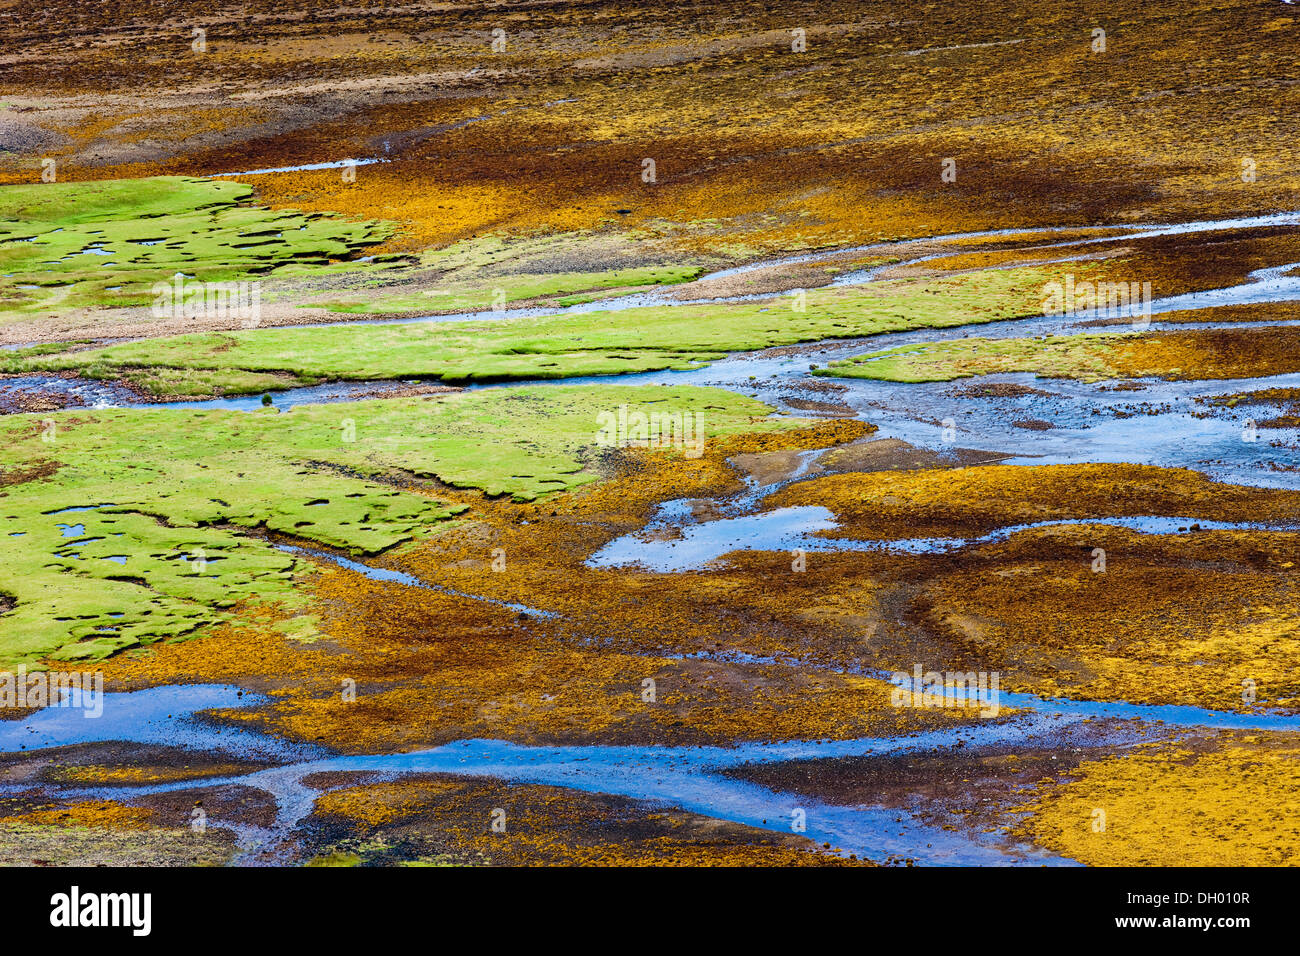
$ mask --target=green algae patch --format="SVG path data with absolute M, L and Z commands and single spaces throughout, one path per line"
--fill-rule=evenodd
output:
M 160 400 L 194 397 L 249 395 L 281 390 L 287 387 L 317 384 L 318 380 L 309 377 L 241 370 L 219 371 L 200 369 L 146 368 L 121 370 L 120 380 L 140 392 Z
M 254 189 L 246 184 L 181 177 L 156 177 L 144 179 L 0 186 L 0 312 L 16 315 L 62 308 L 145 305 L 153 301 L 152 286 L 180 272 L 206 282 L 223 282 L 271 273 L 294 274 L 356 255 L 358 250 L 386 239 L 393 227 L 377 221 L 358 222 L 290 209 L 273 210 L 249 204 Z
M 62 824 L 36 824 L 0 821 L 0 866 L 221 866 L 229 864 L 235 852 L 235 841 L 228 831 L 215 827 L 199 835 L 189 827 L 124 827 L 116 820 L 108 819 L 100 826 L 74 826 Z
M 897 347 L 829 363 L 826 368 L 815 370 L 813 374 L 830 377 L 859 378 L 912 383 L 942 381 L 998 373 L 1033 372 L 1042 377 L 1067 377 L 1090 381 L 1122 377 L 1115 363 L 1117 345 L 1122 337 L 1118 335 L 1082 335 L 1078 336 L 1053 336 L 1029 339 L 991 339 L 975 338 Z
M 76 371 L 87 377 L 107 379 L 149 374 L 163 378 L 178 370 L 211 372 L 206 388 L 240 387 L 250 373 L 295 376 L 303 380 L 357 380 L 436 377 L 448 382 L 548 379 L 692 368 L 734 352 L 916 328 L 939 328 L 994 321 L 1039 313 L 1045 272 L 1039 268 L 980 272 L 922 280 L 894 280 L 857 288 L 824 288 L 762 301 L 643 308 L 632 311 L 596 311 L 575 315 L 529 317 L 487 322 L 437 322 L 382 325 L 263 329 L 184 335 L 48 355 L 0 357 L 0 372 Z
M 436 533 L 468 505 L 431 496 L 430 487 L 454 486 L 524 500 L 595 481 L 606 448 L 597 443 L 600 412 L 690 414 L 704 438 L 744 431 L 776 430 L 804 424 L 797 419 L 769 419 L 769 406 L 724 391 L 697 387 L 574 387 L 497 389 L 409 398 L 296 407 L 288 412 L 154 409 L 63 412 L 43 419 L 14 414 L 0 421 L 0 608 L 13 606 L 0 615 L 0 662 L 100 659 L 122 649 L 187 636 L 233 615 L 243 603 L 275 603 L 290 614 L 305 604 L 293 581 L 307 567 L 266 540 L 264 532 L 366 556 Z M 307 642 L 315 636 L 315 619 L 300 615 L 284 623 L 285 634 Z
M 903 382 L 947 381 L 967 377 L 1004 373 L 1030 373 L 1049 378 L 1069 378 L 1089 382 L 1124 378 L 1157 377 L 1169 380 L 1193 380 L 1251 378 L 1300 371 L 1300 330 L 1280 326 L 1243 329 L 1210 329 L 1189 331 L 1068 335 L 1013 339 L 974 338 L 896 347 L 833 362 L 813 374 L 832 377 L 862 378 Z
M 355 853 L 336 851 L 314 857 L 304 865 L 308 867 L 356 867 L 362 863 L 362 857 Z
M 617 417 L 621 409 L 659 416 L 691 415 L 703 440 L 728 434 L 783 429 L 807 423 L 800 419 L 767 419 L 772 409 L 761 402 L 718 389 L 689 386 L 588 386 L 574 385 L 478 390 L 403 400 L 385 400 L 295 407 L 287 416 L 296 432 L 311 436 L 350 434 L 353 441 L 320 452 L 329 462 L 355 468 L 381 464 L 417 478 L 434 479 L 457 488 L 478 489 L 491 496 L 508 495 L 521 501 L 586 484 L 600 477 L 594 467 L 608 447 L 601 443 L 602 413 Z
M 623 294 L 690 281 L 704 271 L 699 267 L 646 267 L 603 271 L 479 278 L 472 283 L 461 281 L 450 283 L 441 288 L 427 289 L 415 295 L 371 295 L 363 301 L 331 301 L 310 303 L 333 311 L 358 314 L 407 312 L 485 312 L 522 302 L 565 306 L 595 301 L 615 293 Z

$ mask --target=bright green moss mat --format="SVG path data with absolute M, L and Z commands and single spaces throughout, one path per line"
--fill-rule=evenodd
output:
M 180 272 L 203 281 L 221 282 L 270 273 L 290 274 L 353 256 L 358 250 L 387 238 L 392 226 L 379 222 L 353 222 L 320 214 L 306 214 L 290 209 L 272 210 L 248 204 L 254 189 L 246 184 L 180 177 L 158 177 L 149 179 L 0 186 L 0 317 L 71 307 L 147 305 L 152 301 L 151 286 Z
M 769 419 L 769 406 L 722 390 L 693 387 L 569 387 L 483 390 L 422 397 L 296 407 L 288 411 L 98 410 L 0 417 L 0 593 L 15 604 L 0 616 L 0 665 L 100 658 L 120 649 L 184 635 L 228 616 L 228 609 L 240 601 L 302 603 L 293 588 L 296 560 L 247 530 L 262 528 L 301 540 L 371 554 L 435 532 L 464 507 L 400 487 L 425 478 L 525 500 L 597 479 L 585 463 L 596 455 L 597 414 L 627 404 L 634 411 L 695 412 L 707 436 L 805 425 L 800 419 Z
M 141 384 L 157 394 L 212 394 L 250 388 L 249 375 L 280 374 L 287 385 L 295 381 L 439 378 L 451 382 L 569 377 L 686 368 L 723 357 L 729 352 L 922 327 L 944 327 L 987 322 L 1039 313 L 1045 272 L 1038 268 L 981 272 L 924 280 L 893 280 L 859 288 L 826 288 L 807 291 L 805 303 L 790 294 L 765 301 L 649 308 L 479 322 L 447 322 L 267 329 L 174 336 L 61 354 L 0 353 L 0 371 L 23 372 L 73 370 L 93 379 L 121 378 Z

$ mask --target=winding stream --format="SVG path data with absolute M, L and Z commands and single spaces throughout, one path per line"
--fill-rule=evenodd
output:
M 872 859 L 901 855 L 932 864 L 1068 864 L 1041 851 L 927 825 L 907 811 L 887 807 L 833 806 L 767 789 L 728 773 L 748 765 L 998 744 L 1057 744 L 1093 721 L 1124 722 L 1105 737 L 1107 747 L 1138 740 L 1137 726 L 1300 731 L 1300 716 L 1266 713 L 1239 714 L 1188 707 L 1044 699 L 1002 691 L 999 704 L 1015 712 L 957 728 L 894 738 L 742 744 L 734 747 L 524 746 L 501 740 L 467 740 L 406 754 L 339 755 L 205 719 L 204 710 L 262 704 L 262 699 L 229 686 L 193 685 L 106 695 L 103 717 L 88 721 L 78 709 L 50 707 L 18 721 L 0 721 L 0 753 L 111 741 L 157 744 L 256 757 L 278 765 L 233 777 L 124 788 L 65 786 L 66 791 L 119 798 L 239 783 L 273 794 L 278 810 L 273 828 L 235 826 L 245 863 L 279 861 L 320 793 L 302 780 L 321 772 L 351 771 L 393 776 L 423 772 L 480 776 L 620 795 L 788 834 L 795 809 L 806 812 L 808 838 Z M 955 394 L 965 383 L 904 384 L 853 379 L 812 379 L 809 367 L 871 350 L 972 336 L 1003 338 L 1048 335 L 1078 329 L 1070 316 L 1040 316 L 950 329 L 915 329 L 858 339 L 742 354 L 690 371 L 514 383 L 543 385 L 596 383 L 713 385 L 761 398 L 776 407 L 806 415 L 788 402 L 809 396 L 808 383 L 834 383 L 840 389 L 825 398 L 880 426 L 873 438 L 898 438 L 925 449 L 979 448 L 997 452 L 1010 464 L 1121 462 L 1191 468 L 1223 482 L 1300 489 L 1300 443 L 1294 428 L 1251 432 L 1248 409 L 1212 408 L 1201 399 L 1249 389 L 1300 388 L 1300 374 L 1218 382 L 1084 383 L 1022 375 L 984 376 L 978 383 L 1024 386 L 1021 395 L 973 399 Z M 613 540 L 588 559 L 592 567 L 636 567 L 668 574 L 701 569 L 737 550 L 881 550 L 924 555 L 972 547 L 1051 525 L 1109 525 L 1160 535 L 1230 530 L 1298 531 L 1300 526 L 1213 522 L 1195 518 L 1157 515 L 1056 520 L 1003 527 L 976 537 L 863 541 L 825 537 L 837 527 L 832 513 L 819 505 L 760 510 L 767 494 L 810 475 L 819 449 L 804 454 L 796 471 L 775 485 L 748 481 L 742 493 L 715 503 L 716 519 L 697 522 L 687 501 L 665 502 L 644 530 Z M 909 248 L 941 241 L 1101 233 L 1031 248 L 1107 243 L 1167 235 L 1300 224 L 1300 212 L 1258 217 L 1155 226 L 999 230 L 896 243 L 902 261 L 838 275 L 833 286 L 875 282 L 884 272 L 935 258 L 930 254 L 905 258 Z M 1239 286 L 1158 299 L 1151 314 L 1251 303 L 1300 300 L 1300 263 L 1253 271 Z M 402 322 L 447 321 L 588 312 L 778 297 L 772 294 L 689 301 L 658 291 L 558 309 L 522 309 L 393 320 Z M 542 617 L 555 617 L 552 611 L 460 592 L 399 572 L 314 550 L 283 546 L 283 550 L 335 563 L 394 585 L 435 589 Z M 283 412 L 296 404 L 344 401 L 401 383 L 367 382 L 315 386 L 278 393 L 273 400 Z M 0 384 L 71 390 L 88 404 L 141 407 L 111 386 L 32 375 Z M 697 282 L 880 250 L 880 244 L 756 263 L 702 276 Z M 260 409 L 259 396 L 144 407 Z M 1211 321 L 1173 328 L 1247 327 Z
M 1281 524 L 1209 521 L 1204 519 L 1156 516 L 1108 517 L 1047 520 L 1008 526 L 971 538 L 935 537 L 865 540 L 818 536 L 837 527 L 832 511 L 820 505 L 783 507 L 771 511 L 681 525 L 679 538 L 664 538 L 653 532 L 635 532 L 613 540 L 592 555 L 586 565 L 595 568 L 634 567 L 657 572 L 680 572 L 705 569 L 724 556 L 738 551 L 876 551 L 915 554 L 947 553 L 974 546 L 1003 541 L 1020 532 L 1051 527 L 1113 526 L 1131 529 L 1144 534 L 1171 535 L 1222 530 L 1300 532 L 1300 523 Z
M 1015 742 L 1058 734 L 1079 718 L 1026 715 L 1009 721 L 989 721 L 959 730 L 917 734 L 907 738 L 743 744 L 733 747 L 579 746 L 523 746 L 499 740 L 468 740 L 410 753 L 318 757 L 237 776 L 130 787 L 131 797 L 229 785 L 254 787 L 274 795 L 278 810 L 274 827 L 258 832 L 241 829 L 247 852 L 241 862 L 269 862 L 258 858 L 290 840 L 292 830 L 310 813 L 321 791 L 302 782 L 304 777 L 327 772 L 373 773 L 389 777 L 430 773 L 488 777 L 623 796 L 789 834 L 795 808 L 806 811 L 807 836 L 851 853 L 877 858 L 899 853 L 931 864 L 1024 863 L 1065 862 L 1033 849 L 980 843 L 954 832 L 918 823 L 897 809 L 831 806 L 784 794 L 722 774 L 743 766 L 795 760 L 925 751 L 947 746 Z M 47 726 L 42 741 L 46 747 L 85 742 L 89 739 L 120 739 L 158 742 L 153 730 L 133 731 L 129 713 L 170 705 L 173 725 L 186 732 L 185 745 L 239 754 L 251 743 L 261 753 L 280 744 L 248 733 L 238 740 L 195 715 L 202 706 L 239 706 L 258 701 L 250 694 L 238 699 L 230 687 L 162 688 L 128 694 L 106 694 L 104 715 L 122 714 L 102 731 L 85 730 L 68 717 L 61 737 Z M 123 797 L 122 787 L 82 787 L 78 796 Z
M 234 731 L 201 719 L 205 708 L 249 706 L 262 700 L 227 686 L 173 686 L 106 696 L 103 720 L 85 720 L 76 709 L 46 709 L 0 735 L 0 749 L 10 752 L 25 735 L 34 746 L 49 747 L 113 740 L 176 745 L 243 756 L 284 756 L 296 750 L 294 762 L 234 776 L 129 787 L 67 787 L 82 797 L 123 798 L 240 784 L 273 794 L 278 810 L 273 828 L 234 826 L 244 850 L 240 863 L 280 861 L 294 829 L 309 815 L 322 790 L 304 783 L 304 778 L 327 772 L 371 773 L 386 777 L 430 773 L 485 777 L 619 795 L 778 832 L 789 832 L 797 809 L 806 819 L 806 836 L 846 852 L 876 859 L 894 855 L 929 864 L 1059 864 L 1071 862 L 1032 848 L 981 840 L 916 821 L 908 811 L 886 807 L 836 806 L 775 791 L 724 773 L 749 766 L 804 760 L 927 752 L 946 747 L 1006 744 L 1052 745 L 1081 721 L 1101 716 L 1160 718 L 1167 708 L 1096 707 L 1072 702 L 1053 712 L 1031 710 L 1005 719 L 896 738 L 741 744 L 733 747 L 586 746 L 523 746 L 500 740 L 467 740 L 410 753 L 349 756 L 307 756 L 280 741 L 251 731 Z M 1223 714 L 1218 726 L 1277 726 L 1280 721 Z M 1044 703 L 1014 694 L 1015 705 Z M 1197 712 L 1192 718 L 1201 723 L 1210 712 Z M 1284 724 L 1296 730 L 1294 717 Z M 1 793 L 21 789 L 10 784 Z

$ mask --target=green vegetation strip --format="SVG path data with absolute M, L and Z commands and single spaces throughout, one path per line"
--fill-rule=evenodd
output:
M 517 303 L 539 301 L 558 307 L 562 307 L 590 302 L 616 294 L 627 294 L 661 285 L 677 284 L 695 279 L 703 270 L 696 267 L 649 267 L 609 270 L 598 272 L 572 272 L 535 276 L 525 275 L 481 278 L 473 282 L 453 281 L 438 289 L 425 290 L 413 295 L 384 295 L 372 296 L 363 301 L 346 299 L 312 303 L 336 312 L 362 314 L 413 312 L 417 313 L 489 311 Z
M 765 301 L 607 311 L 484 322 L 437 322 L 360 326 L 264 329 L 174 336 L 58 354 L 0 353 L 0 372 L 74 371 L 89 378 L 127 380 L 160 395 L 228 394 L 328 380 L 436 378 L 451 382 L 558 378 L 692 368 L 732 352 L 925 327 L 939 328 L 1001 320 L 1039 312 L 1045 272 L 1035 269 L 971 273 L 937 279 L 882 282 L 859 288 L 830 288 L 807 291 L 806 297 L 780 296 Z
M 627 404 L 631 411 L 695 413 L 707 436 L 805 425 L 799 419 L 769 419 L 769 406 L 725 391 L 694 387 L 569 387 L 484 390 L 435 396 L 296 407 L 289 411 L 95 410 L 0 418 L 0 612 L 0 657 L 0 666 L 55 660 L 98 659 L 124 648 L 190 634 L 229 615 L 238 602 L 277 602 L 292 610 L 304 602 L 293 588 L 296 560 L 247 531 L 258 528 L 367 555 L 433 533 L 466 507 L 395 486 L 424 478 L 524 500 L 598 479 L 585 464 L 597 457 L 598 414 Z
M 1117 347 L 1135 337 L 1129 334 L 1053 336 L 1024 339 L 990 339 L 974 338 L 904 346 L 870 353 L 831 363 L 813 374 L 831 377 L 859 378 L 912 383 L 940 381 L 991 374 L 1020 372 L 1035 373 L 1043 377 L 1067 377 L 1089 382 L 1122 377 L 1126 374 L 1117 365 Z

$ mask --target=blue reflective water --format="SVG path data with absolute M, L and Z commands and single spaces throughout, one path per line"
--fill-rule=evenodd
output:
M 520 603 L 505 601 L 461 591 L 421 580 L 415 576 L 398 571 L 366 564 L 326 552 L 295 546 L 276 544 L 276 548 L 287 553 L 306 555 L 354 571 L 374 580 L 392 582 L 483 602 L 541 618 L 553 618 L 557 616 L 554 612 L 537 609 Z
M 311 812 L 320 791 L 303 783 L 304 777 L 327 772 L 367 772 L 390 776 L 427 772 L 491 778 L 614 794 L 783 833 L 797 832 L 846 852 L 877 859 L 896 854 L 930 864 L 1061 864 L 1070 862 L 1031 848 L 983 842 L 916 821 L 908 812 L 890 808 L 833 806 L 767 789 L 722 773 L 748 765 L 811 759 L 925 751 L 940 747 L 1005 743 L 1062 731 L 1072 720 L 1031 715 L 1009 721 L 986 721 L 970 726 L 897 738 L 743 744 L 733 747 L 605 746 L 524 746 L 501 740 L 469 740 L 409 753 L 297 758 L 292 763 L 238 776 L 131 787 L 133 796 L 236 784 L 267 790 L 277 801 L 276 826 L 257 833 L 245 832 L 252 854 L 283 838 Z M 0 752 L 113 740 L 215 749 L 256 756 L 284 756 L 289 746 L 249 731 L 221 730 L 195 719 L 195 712 L 210 707 L 237 706 L 257 699 L 235 697 L 235 688 L 215 686 L 177 686 L 106 696 L 102 718 L 88 721 L 72 710 L 45 709 L 17 726 L 0 727 Z M 122 798 L 123 787 L 68 787 L 80 793 Z M 796 831 L 792 826 L 798 817 L 807 829 Z
M 18 720 L 0 720 L 0 753 L 84 744 L 123 741 L 183 747 L 203 751 L 212 750 L 273 759 L 298 758 L 320 752 L 318 748 L 294 744 L 245 729 L 221 726 L 195 717 L 198 712 L 216 708 L 235 708 L 260 703 L 263 699 L 231 685 L 168 685 L 127 693 L 104 693 L 101 716 L 90 717 L 85 707 L 50 706 Z
M 1189 517 L 1141 516 L 1066 518 L 1010 525 L 973 537 L 925 537 L 867 540 L 819 536 L 817 532 L 831 531 L 837 526 L 832 512 L 823 506 L 806 505 L 780 508 L 760 513 L 683 524 L 673 532 L 659 526 L 615 538 L 594 553 L 585 563 L 592 568 L 635 567 L 657 572 L 681 572 L 705 569 L 726 555 L 741 551 L 879 551 L 915 554 L 944 553 L 1004 540 L 1020 532 L 1053 527 L 1115 526 L 1153 535 L 1187 534 L 1222 530 L 1300 532 L 1300 523 L 1222 522 Z

